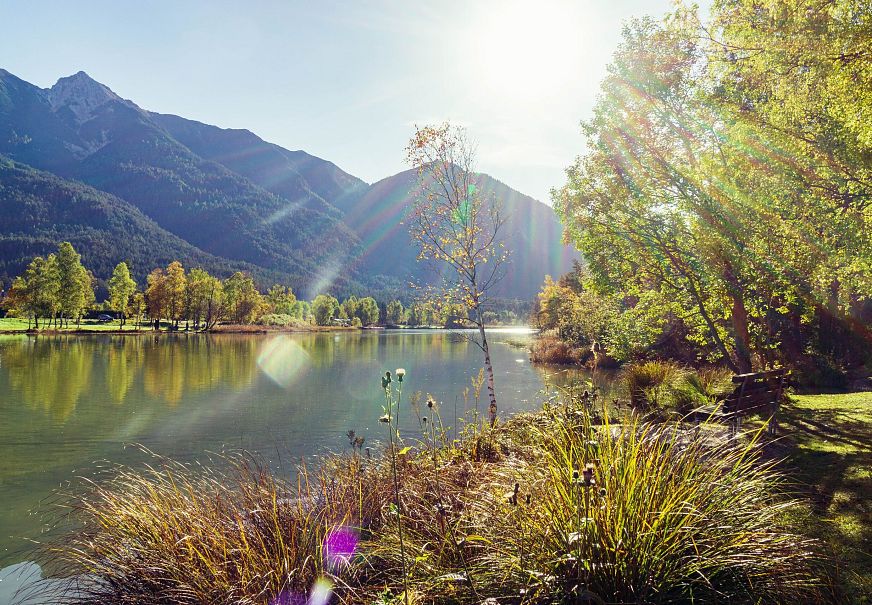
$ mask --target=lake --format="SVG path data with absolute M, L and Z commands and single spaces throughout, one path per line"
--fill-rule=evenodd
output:
M 378 422 L 384 399 L 379 379 L 386 370 L 407 369 L 399 428 L 411 435 L 418 426 L 404 396 L 418 390 L 431 394 L 440 402 L 444 423 L 477 407 L 471 392 L 465 400 L 463 392 L 482 365 L 481 350 L 456 334 L 439 330 L 376 330 L 351 332 L 249 335 L 136 335 L 0 336 L 0 569 L 0 605 L 10 589 L 9 566 L 26 560 L 45 525 L 44 514 L 54 509 L 47 503 L 56 489 L 77 476 L 92 476 L 105 462 L 139 465 L 148 458 L 137 445 L 182 461 L 208 460 L 210 453 L 245 450 L 256 453 L 273 466 L 292 472 L 295 463 L 330 450 L 348 449 L 348 430 L 366 438 L 366 446 L 377 444 L 384 431 Z M 529 334 L 529 330 L 494 330 L 490 337 L 500 415 L 538 406 L 546 382 L 557 384 L 572 379 L 567 371 L 532 366 L 525 350 L 506 343 Z M 486 415 L 486 387 L 477 406 Z

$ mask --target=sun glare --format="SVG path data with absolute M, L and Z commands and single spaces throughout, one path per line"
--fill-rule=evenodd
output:
M 477 49 L 477 77 L 488 93 L 500 95 L 503 102 L 527 103 L 560 94 L 568 88 L 576 78 L 584 57 L 585 20 L 579 2 L 548 1 L 535 3 L 515 2 L 502 4 L 499 12 L 489 14 L 473 32 Z

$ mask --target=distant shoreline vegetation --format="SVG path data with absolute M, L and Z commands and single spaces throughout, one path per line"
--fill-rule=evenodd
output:
M 156 268 L 149 273 L 144 288 L 135 282 L 126 261 L 118 263 L 106 284 L 107 298 L 99 304 L 96 299 L 97 279 L 82 263 L 80 256 L 69 242 L 62 242 L 55 253 L 34 257 L 22 275 L 14 278 L 8 290 L 0 290 L 0 333 L 84 333 L 193 332 L 254 333 L 280 331 L 314 331 L 376 327 L 463 327 L 467 311 L 459 305 L 442 305 L 430 301 L 414 302 L 406 306 L 400 300 L 378 301 L 372 296 L 358 297 L 352 294 L 342 300 L 328 293 L 319 294 L 311 301 L 298 299 L 290 286 L 275 284 L 263 293 L 249 274 L 238 271 L 223 280 L 200 268 L 185 269 L 179 261 L 173 261 L 165 268 Z M 486 312 L 488 322 L 500 325 L 517 325 L 526 321 L 526 306 L 522 301 L 506 301 L 502 308 Z

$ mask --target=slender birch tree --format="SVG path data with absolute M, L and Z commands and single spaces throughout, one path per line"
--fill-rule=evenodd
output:
M 495 418 L 497 404 L 494 383 L 494 373 L 489 351 L 484 315 L 491 290 L 504 274 L 507 252 L 500 236 L 505 220 L 501 204 L 495 197 L 485 195 L 480 189 L 477 175 L 474 170 L 475 152 L 463 129 L 447 123 L 417 128 L 406 149 L 407 162 L 417 170 L 419 191 L 411 215 L 410 232 L 419 247 L 418 260 L 429 263 L 439 277 L 435 298 L 445 308 L 460 305 L 469 311 L 465 324 L 477 329 L 478 337 L 471 339 L 483 352 L 492 419 Z

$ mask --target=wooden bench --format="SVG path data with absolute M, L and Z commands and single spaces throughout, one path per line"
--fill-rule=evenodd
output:
M 757 413 L 769 420 L 768 431 L 771 436 L 777 433 L 777 415 L 788 373 L 786 369 L 780 368 L 774 370 L 733 376 L 732 382 L 736 385 L 733 392 L 714 405 L 697 408 L 691 412 L 691 419 L 698 424 L 703 420 L 710 419 L 728 423 L 730 429 L 729 434 L 731 439 L 736 436 L 743 418 Z

